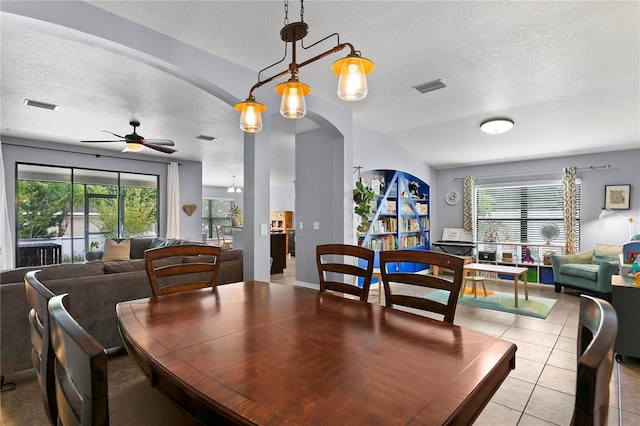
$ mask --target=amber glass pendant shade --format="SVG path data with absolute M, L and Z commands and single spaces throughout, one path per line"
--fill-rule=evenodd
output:
M 248 133 L 256 133 L 262 131 L 262 124 L 261 113 L 266 111 L 266 107 L 263 105 L 251 99 L 247 99 L 246 101 L 239 103 L 234 107 L 241 112 L 240 121 L 239 125 L 241 130 Z
M 367 87 L 366 74 L 370 73 L 374 67 L 373 63 L 367 59 L 356 56 L 349 56 L 335 62 L 332 66 L 334 73 L 339 74 L 339 79 L 337 93 L 340 99 L 346 101 L 358 101 L 364 99 L 367 94 Z
M 291 78 L 289 81 L 276 85 L 275 91 L 282 96 L 280 112 L 283 117 L 291 119 L 296 119 L 304 117 L 306 114 L 306 105 L 304 97 L 310 93 L 310 88 L 305 84 Z

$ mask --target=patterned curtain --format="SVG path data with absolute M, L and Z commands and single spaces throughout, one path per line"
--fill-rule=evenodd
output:
M 465 231 L 472 231 L 473 229 L 474 218 L 473 215 L 473 195 L 475 190 L 476 180 L 476 176 L 466 176 L 464 179 L 463 209 L 463 226 Z
M 563 217 L 566 241 L 564 250 L 566 254 L 575 254 L 577 250 L 576 249 L 576 185 L 575 181 L 576 167 L 572 166 L 573 167 L 564 168 L 562 180 L 563 184 Z

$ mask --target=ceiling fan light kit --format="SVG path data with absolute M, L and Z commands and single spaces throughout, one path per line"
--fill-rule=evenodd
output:
M 311 90 L 309 86 L 299 81 L 298 72 L 302 67 L 348 47 L 351 51 L 346 57 L 335 62 L 332 66 L 333 72 L 339 75 L 339 79 L 337 93 L 339 98 L 346 101 L 356 101 L 364 99 L 367 94 L 366 74 L 370 73 L 374 67 L 374 63 L 364 57 L 349 43 L 340 43 L 338 32 L 332 34 L 307 47 L 301 42 L 302 49 L 308 49 L 336 35 L 338 42 L 336 46 L 306 61 L 300 63 L 296 63 L 296 54 L 297 42 L 305 37 L 309 31 L 309 27 L 304 21 L 304 0 L 301 0 L 300 22 L 288 23 L 288 0 L 284 1 L 285 11 L 284 26 L 280 32 L 281 39 L 285 42 L 285 55 L 283 59 L 262 69 L 258 74 L 258 81 L 250 90 L 248 98 L 243 102 L 238 103 L 235 108 L 241 112 L 240 121 L 240 129 L 248 133 L 256 133 L 262 130 L 261 113 L 266 111 L 266 107 L 256 101 L 253 95 L 254 90 L 274 80 L 284 76 L 290 73 L 289 81 L 276 85 L 276 92 L 282 96 L 280 112 L 283 117 L 293 119 L 304 117 L 306 113 L 306 105 L 304 97 L 308 95 Z M 291 43 L 292 61 L 289 65 L 288 69 L 263 80 L 260 79 L 262 72 L 284 61 L 287 55 L 288 43 Z
M 494 118 L 481 123 L 480 128 L 483 132 L 490 134 L 499 134 L 504 133 L 512 129 L 514 125 L 514 121 L 510 119 L 506 118 Z
M 123 142 L 125 143 L 125 147 L 122 152 L 140 152 L 146 147 L 163 153 L 170 154 L 176 152 L 176 150 L 168 147 L 175 145 L 173 141 L 165 139 L 146 139 L 142 136 L 136 133 L 136 128 L 140 126 L 140 122 L 133 120 L 128 123 L 133 127 L 133 132 L 125 136 L 121 136 L 110 131 L 102 130 L 102 132 L 109 133 L 121 139 L 117 140 L 82 140 L 81 143 L 104 143 Z

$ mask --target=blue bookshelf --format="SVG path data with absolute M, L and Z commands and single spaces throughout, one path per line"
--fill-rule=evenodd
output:
M 360 173 L 362 183 L 372 188 L 375 194 L 374 199 L 375 205 L 372 205 L 371 224 L 365 235 L 359 235 L 358 244 L 376 251 L 376 258 L 375 267 L 379 268 L 379 251 L 402 249 L 422 249 L 427 251 L 430 247 L 429 186 L 417 177 L 401 171 L 389 170 L 373 170 Z M 426 269 L 429 265 L 415 264 L 400 264 L 397 269 L 410 272 Z

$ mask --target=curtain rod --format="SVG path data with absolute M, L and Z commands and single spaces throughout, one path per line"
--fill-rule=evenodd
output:
M 517 177 L 534 176 L 539 175 L 543 175 L 557 173 L 559 172 L 555 169 L 554 171 L 536 172 L 517 174 L 500 175 L 484 176 L 476 176 L 476 179 L 491 179 L 496 178 Z M 612 168 L 610 164 L 599 166 L 592 166 L 579 168 L 575 169 L 578 171 L 593 171 Z M 464 177 L 457 177 L 452 180 L 457 181 L 464 180 Z
M 1 142 L 0 147 L 4 145 L 17 147 L 24 148 L 37 149 L 57 152 L 77 154 L 84 155 L 94 156 L 97 158 L 103 157 L 116 159 L 120 160 L 125 159 L 133 161 L 149 162 L 153 163 L 164 164 L 170 164 L 171 162 L 151 160 L 138 159 L 132 158 L 125 158 L 117 156 L 112 155 L 96 154 L 66 150 L 54 148 L 39 147 L 35 146 L 26 145 L 22 145 L 11 143 Z M 178 163 L 179 167 L 183 165 L 182 163 Z

